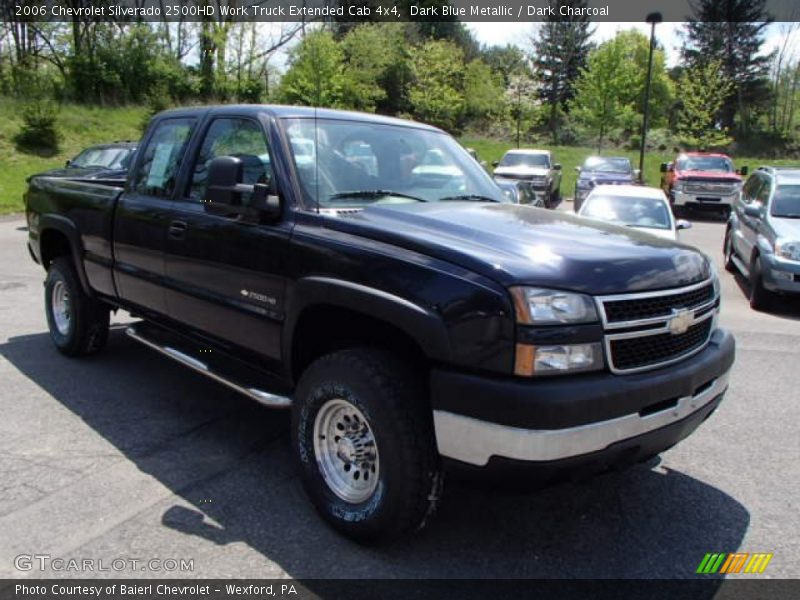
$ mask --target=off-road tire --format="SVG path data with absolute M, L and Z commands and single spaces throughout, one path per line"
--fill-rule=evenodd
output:
M 373 348 L 357 348 L 343 350 L 321 357 L 310 365 L 301 376 L 294 398 L 292 410 L 292 447 L 305 491 L 322 517 L 337 530 L 354 539 L 368 541 L 393 538 L 421 529 L 434 513 L 442 487 L 442 474 L 433 431 L 432 415 L 423 378 L 390 352 Z M 344 400 L 363 414 L 372 431 L 378 452 L 377 484 L 370 496 L 357 504 L 343 500 L 325 480 L 315 446 L 315 421 L 325 404 L 339 399 Z
M 99 351 L 107 342 L 109 330 L 110 308 L 85 293 L 81 285 L 74 267 L 69 257 L 57 257 L 49 266 L 45 283 L 45 309 L 50 335 L 57 349 L 66 356 L 75 357 L 88 355 Z M 68 323 L 59 328 L 54 310 L 54 290 L 57 286 L 66 293 L 68 300 Z

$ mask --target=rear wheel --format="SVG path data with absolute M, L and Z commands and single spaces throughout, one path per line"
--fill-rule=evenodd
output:
M 764 287 L 761 262 L 759 256 L 754 256 L 751 262 L 749 278 L 750 280 L 750 293 L 749 302 L 752 309 L 759 311 L 764 311 L 769 309 L 773 301 L 773 294 Z
M 304 488 L 321 516 L 337 530 L 355 539 L 366 540 L 395 537 L 422 528 L 435 510 L 442 484 L 440 465 L 434 439 L 431 410 L 426 401 L 425 386 L 417 375 L 394 355 L 381 350 L 361 348 L 340 351 L 320 358 L 305 370 L 298 385 L 292 409 L 292 442 Z
M 58 257 L 50 265 L 45 283 L 45 301 L 46 313 L 50 335 L 57 349 L 65 355 L 74 357 L 91 354 L 101 349 L 108 339 L 110 309 L 85 293 L 79 281 L 73 265 L 69 257 Z

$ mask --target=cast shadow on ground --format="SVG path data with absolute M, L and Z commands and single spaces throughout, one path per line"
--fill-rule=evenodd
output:
M 150 474 L 192 506 L 170 506 L 161 517 L 162 525 L 190 536 L 198 536 L 221 546 L 242 541 L 297 579 L 316 578 L 653 578 L 692 577 L 706 551 L 735 551 L 741 544 L 749 523 L 749 511 L 725 492 L 678 471 L 642 465 L 623 473 L 603 476 L 584 483 L 562 485 L 534 493 L 515 493 L 476 489 L 455 481 L 448 485 L 436 520 L 422 533 L 409 539 L 372 547 L 355 544 L 331 531 L 316 515 L 303 494 L 290 462 L 287 413 L 263 408 L 131 341 L 117 328 L 104 352 L 89 359 L 70 360 L 56 353 L 46 333 L 16 337 L 0 347 L 0 352 L 14 367 L 84 421 L 142 471 Z M 206 476 L 186 483 L 186 471 L 196 468 L 198 454 L 220 467 Z

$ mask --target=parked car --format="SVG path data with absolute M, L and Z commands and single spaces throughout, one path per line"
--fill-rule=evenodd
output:
M 800 167 L 761 167 L 750 176 L 743 188 L 741 197 L 736 199 L 726 230 L 724 245 L 725 268 L 732 272 L 739 271 L 750 280 L 750 306 L 757 310 L 769 309 L 775 294 L 800 294 Z
M 598 185 L 589 193 L 578 214 L 581 216 L 600 220 L 641 230 L 661 238 L 678 241 L 678 231 L 692 227 L 688 221 L 674 219 L 668 200 L 661 189 L 635 185 Z
M 496 178 L 495 182 L 507 197 L 511 203 L 546 208 L 541 195 L 537 195 L 529 182 L 508 179 Z
M 91 146 L 82 151 L 72 159 L 67 160 L 64 168 L 50 170 L 36 175 L 51 177 L 79 177 L 83 179 L 95 179 L 124 180 L 126 174 L 137 147 L 137 142 L 115 142 L 114 143 L 102 144 Z
M 133 340 L 265 405 L 291 410 L 291 450 L 305 491 L 323 518 L 342 533 L 363 540 L 416 531 L 430 520 L 440 497 L 445 465 L 487 473 L 513 468 L 544 481 L 634 464 L 673 446 L 697 428 L 722 402 L 736 350 L 732 335 L 718 326 L 719 284 L 709 258 L 692 248 L 560 212 L 529 209 L 507 203 L 497 185 L 451 136 L 436 128 L 382 116 L 303 107 L 244 105 L 174 109 L 154 116 L 123 187 L 106 182 L 34 178 L 25 194 L 30 256 L 45 268 L 44 305 L 51 338 L 59 352 L 74 357 L 100 351 L 109 336 L 109 311 L 122 308 L 142 318 L 126 331 Z M 458 196 L 413 173 L 414 162 L 434 148 L 458 171 L 464 187 Z M 376 177 L 348 159 L 343 149 L 350 143 L 367 144 L 378 165 Z M 315 164 L 297 167 L 293 139 L 316 139 Z
M 732 206 L 742 188 L 742 178 L 749 172 L 746 166 L 737 171 L 730 157 L 724 154 L 697 152 L 687 152 L 679 155 L 674 162 L 662 163 L 661 168 L 662 176 L 660 185 L 668 196 L 676 214 L 680 213 L 683 209 L 693 209 L 710 210 L 729 214 Z
M 580 210 L 582 202 L 595 186 L 599 185 L 620 184 L 618 185 L 632 184 L 639 178 L 639 169 L 634 170 L 629 159 L 625 157 L 611 157 L 589 156 L 582 165 L 576 168 L 578 175 L 574 192 L 574 209 L 576 213 Z
M 502 159 L 493 163 L 494 169 L 493 173 L 496 178 L 512 179 L 530 182 L 537 194 L 541 196 L 547 208 L 555 208 L 561 201 L 560 187 L 562 178 L 561 165 L 553 162 L 553 158 L 550 151 L 531 149 L 518 149 L 506 152 Z

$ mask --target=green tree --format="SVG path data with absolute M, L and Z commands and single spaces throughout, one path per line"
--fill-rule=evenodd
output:
M 321 29 L 310 33 L 290 52 L 289 67 L 281 82 L 278 95 L 282 102 L 324 107 L 340 107 L 344 105 L 344 97 L 343 90 L 345 82 L 344 67 L 344 52 L 329 31 Z
M 459 47 L 452 42 L 437 40 L 431 40 L 412 50 L 411 55 L 411 63 L 413 80 L 409 87 L 408 95 L 415 117 L 432 124 L 450 130 L 454 130 L 464 112 L 466 104 L 463 92 L 464 80 L 464 65 L 463 54 Z
M 469 119 L 478 119 L 501 116 L 505 108 L 504 95 L 504 88 L 501 74 L 495 72 L 483 61 L 478 58 L 469 62 L 466 66 L 464 72 L 465 117 Z
M 635 110 L 630 91 L 635 84 L 635 77 L 628 61 L 629 57 L 625 40 L 618 36 L 603 43 L 589 55 L 586 67 L 582 72 L 575 86 L 575 96 L 571 104 L 572 116 L 596 138 L 598 151 L 602 150 L 603 144 L 611 132 L 622 127 L 632 127 L 635 120 Z
M 725 75 L 734 85 L 735 94 L 728 96 L 720 110 L 720 118 L 724 127 L 729 129 L 738 124 L 739 131 L 743 133 L 749 130 L 754 120 L 754 113 L 761 109 L 766 110 L 770 102 L 770 87 L 767 75 L 771 56 L 761 55 L 765 29 L 772 19 L 766 12 L 766 0 L 698 0 L 695 5 L 695 14 L 687 23 L 685 32 L 686 38 L 682 53 L 687 66 L 698 66 L 719 61 Z
M 541 100 L 550 106 L 550 114 L 548 120 L 548 128 L 555 142 L 557 142 L 560 111 L 568 109 L 570 100 L 575 96 L 575 84 L 586 64 L 587 58 L 592 46 L 590 39 L 593 33 L 590 24 L 589 17 L 561 17 L 560 6 L 565 5 L 581 8 L 587 6 L 587 0 L 550 0 L 550 6 L 554 8 L 556 16 L 547 18 L 537 29 L 537 34 L 533 41 L 535 71 L 540 83 L 539 93 Z
M 681 107 L 678 115 L 677 132 L 682 143 L 689 147 L 700 149 L 727 145 L 731 140 L 726 129 L 718 123 L 718 113 L 733 91 L 733 84 L 725 74 L 721 63 L 717 61 L 697 65 L 684 70 L 678 84 L 678 94 L 681 100 Z
M 386 102 L 388 95 L 387 88 L 397 92 L 394 82 L 395 73 L 406 68 L 406 58 L 403 48 L 404 40 L 402 26 L 392 23 L 382 23 L 378 24 L 368 23 L 350 29 L 341 42 L 346 63 L 343 80 L 343 99 L 346 106 L 361 111 L 374 112 L 378 106 Z

